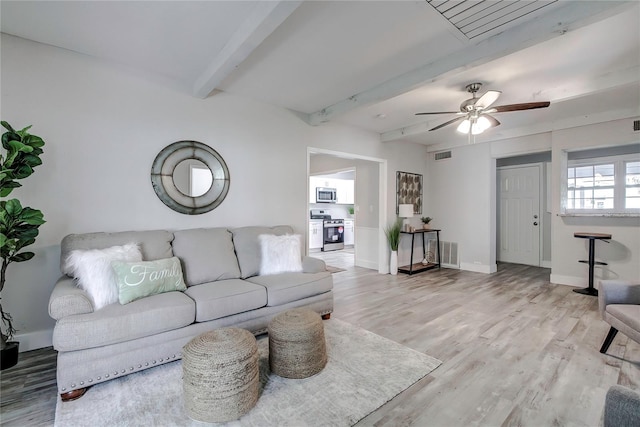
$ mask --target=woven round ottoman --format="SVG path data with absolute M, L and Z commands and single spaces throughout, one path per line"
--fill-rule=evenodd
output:
M 300 379 L 309 377 L 318 373 L 323 369 L 327 362 L 326 345 L 322 320 L 319 314 L 307 309 L 294 309 L 280 314 L 273 318 L 268 327 L 269 345 L 269 360 L 271 372 L 285 378 Z
M 224 328 L 201 334 L 193 339 L 183 347 L 182 365 L 183 369 L 183 394 L 186 412 L 189 417 L 197 421 L 208 422 L 224 422 L 238 419 L 247 412 L 256 404 L 259 394 L 259 359 L 256 339 L 249 331 L 237 328 Z

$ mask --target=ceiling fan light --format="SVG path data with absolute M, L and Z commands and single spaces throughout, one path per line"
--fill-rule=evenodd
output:
M 483 132 L 491 127 L 491 122 L 484 116 L 480 116 L 477 120 L 476 124 L 475 125 L 479 130 L 478 134 Z
M 468 119 L 464 119 L 457 128 L 457 131 L 461 133 L 465 133 L 465 134 L 469 132 L 471 125 L 470 121 Z

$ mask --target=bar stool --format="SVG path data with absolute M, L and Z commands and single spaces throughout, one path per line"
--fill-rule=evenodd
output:
M 607 263 L 595 261 L 595 240 L 601 240 L 607 243 L 612 238 L 611 234 L 584 232 L 578 232 L 574 233 L 574 238 L 580 238 L 589 239 L 589 260 L 579 260 L 580 263 L 585 263 L 589 265 L 589 283 L 587 288 L 572 290 L 577 293 L 594 296 L 598 296 L 598 290 L 594 288 L 594 269 L 595 265 L 607 265 Z

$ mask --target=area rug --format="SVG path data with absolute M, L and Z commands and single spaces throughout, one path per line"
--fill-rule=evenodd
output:
M 268 355 L 268 338 L 262 335 L 258 340 L 260 360 L 261 392 L 256 406 L 239 420 L 224 424 L 207 424 L 191 420 L 187 417 L 182 398 L 182 369 L 181 360 L 91 387 L 83 397 L 75 401 L 62 403 L 58 398 L 55 417 L 55 427 L 84 426 L 197 426 L 210 425 L 245 426 L 351 426 L 393 398 L 440 365 L 439 360 L 337 319 L 324 321 L 328 355 L 328 363 L 320 373 L 307 379 L 295 380 L 282 378 L 269 372 Z

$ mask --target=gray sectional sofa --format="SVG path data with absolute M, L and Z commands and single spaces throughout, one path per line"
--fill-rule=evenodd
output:
M 153 231 L 78 234 L 66 236 L 61 244 L 61 268 L 63 275 L 56 283 L 49 300 L 49 315 L 57 321 L 53 333 L 53 346 L 58 351 L 57 372 L 58 389 L 63 399 L 77 397 L 89 386 L 181 358 L 182 347 L 194 336 L 212 329 L 232 326 L 246 329 L 256 334 L 265 332 L 269 322 L 277 313 L 296 307 L 307 307 L 327 318 L 333 310 L 333 281 L 322 260 L 306 257 L 302 259 L 303 271 L 260 276 L 261 251 L 258 236 L 262 234 L 293 234 L 293 229 L 287 225 L 274 227 L 210 228 L 170 231 L 161 230 Z M 124 305 L 114 303 L 95 311 L 90 297 L 77 286 L 65 261 L 71 250 L 101 249 L 133 242 L 138 243 L 145 261 L 176 257 L 180 260 L 187 289 L 183 292 L 174 291 L 145 297 Z

